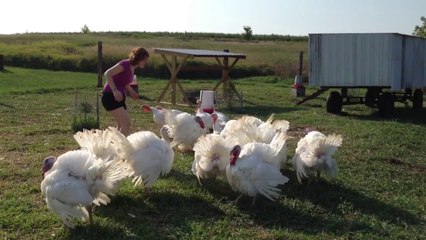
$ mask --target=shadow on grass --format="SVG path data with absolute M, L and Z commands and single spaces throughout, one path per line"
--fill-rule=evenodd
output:
M 139 99 L 147 101 L 154 101 L 154 100 L 144 95 L 139 95 Z
M 1 103 L 0 102 L 0 106 L 12 109 L 16 108 L 12 105 Z
M 320 232 L 324 231 L 332 233 L 345 235 L 349 232 L 360 231 L 373 233 L 379 235 L 387 235 L 388 233 L 379 226 L 373 227 L 366 222 L 348 218 L 348 212 L 359 212 L 363 215 L 378 219 L 383 222 L 391 223 L 395 225 L 404 226 L 404 224 L 413 225 L 419 225 L 422 221 L 419 217 L 403 209 L 393 206 L 349 188 L 335 183 L 320 179 L 318 182 L 313 182 L 309 185 L 300 185 L 294 177 L 294 171 L 286 170 L 283 174 L 291 178 L 289 183 L 283 186 L 282 195 L 289 200 L 294 199 L 298 199 L 304 202 L 309 202 L 321 208 L 314 207 L 317 209 L 324 209 L 327 213 L 311 213 L 309 209 L 300 210 L 290 207 L 285 203 L 286 199 L 281 199 L 281 203 L 271 201 L 262 196 L 258 196 L 255 207 L 251 206 L 252 198 L 246 196 L 241 199 L 237 206 L 239 210 L 250 216 L 254 223 L 260 226 L 272 229 L 281 228 L 287 228 L 297 231 L 314 235 Z M 233 191 L 225 179 L 220 178 L 216 179 L 207 179 L 202 181 L 203 186 L 198 186 L 207 191 L 222 203 L 227 204 L 234 204 L 233 201 L 238 197 L 239 193 Z M 197 180 L 194 176 L 181 173 L 176 171 L 174 178 L 186 184 L 194 184 Z M 309 223 L 309 227 L 305 226 Z
M 77 233 L 70 238 L 83 237 L 87 239 L 94 239 L 90 237 L 97 237 L 102 236 L 102 239 L 175 239 L 181 234 L 191 232 L 191 222 L 199 220 L 202 221 L 208 219 L 210 221 L 221 218 L 224 214 L 221 210 L 213 206 L 200 197 L 187 196 L 174 192 L 172 188 L 170 191 L 164 192 L 153 191 L 149 196 L 144 196 L 140 195 L 136 196 L 118 195 L 113 198 L 111 203 L 107 206 L 96 209 L 95 214 L 112 220 L 122 226 L 118 228 L 115 224 L 110 227 L 96 227 L 97 232 L 86 232 L 82 234 Z
M 78 239 L 140 239 L 138 238 L 129 238 L 124 229 L 117 228 L 113 226 L 100 226 L 95 223 L 91 226 L 77 226 L 73 229 L 66 233 L 65 234 L 63 239 L 71 239 L 69 240 Z
M 334 216 L 325 218 L 324 217 L 291 208 L 281 203 L 271 201 L 262 196 L 258 196 L 255 206 L 251 205 L 252 201 L 251 197 L 245 196 L 237 203 L 234 202 L 239 195 L 238 192 L 233 191 L 225 179 L 219 178 L 215 179 L 206 179 L 202 181 L 203 185 L 199 187 L 207 191 L 222 204 L 235 204 L 242 213 L 247 214 L 256 225 L 272 229 L 285 228 L 304 233 L 314 235 L 320 232 L 325 231 L 335 233 L 344 234 L 348 231 L 360 231 L 375 232 L 375 230 L 363 222 L 345 220 L 345 215 L 335 219 Z M 290 197 L 299 198 L 296 193 L 300 191 L 301 186 L 291 186 L 285 185 L 283 188 L 283 196 L 287 196 L 288 191 L 294 192 Z M 194 176 L 184 176 L 182 179 L 181 175 L 187 175 L 182 173 L 176 178 L 182 181 L 186 184 L 193 184 L 196 179 Z M 291 173 L 285 173 L 286 177 Z M 306 224 L 310 224 L 308 228 Z
M 380 117 L 377 111 L 375 111 L 371 114 L 365 115 L 359 115 L 343 112 L 340 116 L 347 117 L 359 120 L 378 121 L 396 121 L 402 123 L 406 123 L 420 125 L 426 125 L 426 108 L 419 109 L 405 108 L 395 108 L 394 114 L 393 117 L 389 118 L 384 118 Z
M 0 71 L 0 73 L 5 73 L 9 74 L 13 73 L 13 72 L 7 69 L 2 69 L 4 70 Z
M 376 236 L 390 237 L 390 233 L 379 224 L 369 224 L 368 219 L 378 218 L 382 222 L 389 223 L 400 226 L 409 225 L 420 225 L 422 220 L 414 215 L 402 209 L 398 208 L 336 183 L 320 180 L 309 185 L 300 185 L 294 177 L 294 172 L 289 170 L 284 171 L 284 175 L 291 177 L 291 181 L 282 188 L 283 197 L 275 203 L 259 195 L 255 206 L 251 205 L 252 198 L 245 196 L 237 203 L 233 202 L 239 194 L 231 189 L 225 178 L 203 180 L 203 186 L 199 186 L 196 177 L 191 174 L 173 170 L 168 177 L 172 178 L 191 188 L 199 187 L 208 192 L 221 204 L 230 205 L 236 204 L 236 208 L 244 215 L 248 216 L 253 224 L 262 228 L 275 229 L 286 229 L 314 236 L 322 232 L 345 236 L 355 232 L 367 232 Z M 192 194 L 187 196 L 177 192 L 173 189 L 153 191 L 148 197 L 144 193 L 128 195 L 116 195 L 108 206 L 97 208 L 94 214 L 114 221 L 103 226 L 82 227 L 71 232 L 69 239 L 99 239 L 100 235 L 104 239 L 167 239 L 184 237 L 193 231 L 193 222 L 207 223 L 218 221 L 226 217 L 226 213 L 203 198 Z M 302 206 L 292 206 L 292 200 L 300 199 Z M 352 217 L 352 212 L 359 212 L 359 217 Z M 242 221 L 241 217 L 236 216 L 236 221 Z
M 397 225 L 401 225 L 405 223 L 412 225 L 417 225 L 422 221 L 419 217 L 403 209 L 393 206 L 354 190 L 341 185 L 335 182 L 331 182 L 321 179 L 314 181 L 309 184 L 300 185 L 295 178 L 290 180 L 291 182 L 283 187 L 283 191 L 285 196 L 289 198 L 296 198 L 304 201 L 306 200 L 325 209 L 332 214 L 344 217 L 348 213 L 345 213 L 346 210 L 359 212 L 364 215 L 373 216 L 384 222 L 389 222 Z M 294 174 L 289 171 L 284 175 L 293 177 Z
M 346 216 L 342 216 L 336 219 L 334 216 L 325 218 L 320 216 L 288 207 L 285 203 L 273 202 L 262 196 L 258 196 L 255 206 L 251 206 L 252 198 L 247 196 L 243 197 L 238 203 L 234 202 L 240 193 L 233 191 L 225 179 L 221 178 L 215 179 L 206 179 L 202 180 L 202 186 L 197 186 L 207 191 L 222 204 L 235 204 L 240 211 L 248 215 L 256 225 L 273 229 L 282 228 L 286 228 L 303 233 L 314 235 L 320 232 L 324 231 L 341 234 L 345 234 L 349 231 L 367 231 L 373 233 L 377 231 L 364 223 L 354 220 L 346 220 Z M 305 198 L 298 195 L 303 193 L 303 186 L 296 185 L 295 181 L 291 179 L 292 184 L 286 184 L 283 188 L 283 197 L 292 198 Z M 176 172 L 175 176 L 177 180 L 181 181 L 185 184 L 194 184 L 197 180 L 194 176 Z M 291 176 L 291 171 L 283 173 L 287 176 Z M 291 194 L 286 193 L 291 192 Z

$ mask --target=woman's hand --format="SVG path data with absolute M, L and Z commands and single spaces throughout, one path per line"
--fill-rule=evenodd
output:
M 132 94 L 134 93 L 131 93 L 131 98 L 135 100 L 138 100 L 139 99 L 139 95 L 136 93 Z
M 129 85 L 126 85 L 126 89 L 127 91 L 130 95 L 133 100 L 137 100 L 139 99 L 139 95 L 131 86 L 131 84 L 127 84 Z
M 123 99 L 123 95 L 120 91 L 119 92 L 116 88 L 113 92 L 114 97 L 117 102 L 121 102 Z

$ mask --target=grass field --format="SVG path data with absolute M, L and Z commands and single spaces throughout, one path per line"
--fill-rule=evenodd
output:
M 236 87 L 245 94 L 245 108 L 225 112 L 232 117 L 250 114 L 266 119 L 269 114 L 275 113 L 277 119 L 286 119 L 291 123 L 288 158 L 292 157 L 297 143 L 306 127 L 312 127 L 327 134 L 338 133 L 343 135 L 343 145 L 335 155 L 340 171 L 336 180 L 323 179 L 308 186 L 299 184 L 290 163 L 283 172 L 291 181 L 282 188 L 282 197 L 276 203 L 260 197 L 255 206 L 251 207 L 251 199 L 245 197 L 238 205 L 233 202 L 237 196 L 223 179 L 207 181 L 202 188 L 190 171 L 193 155 L 177 153 L 173 169 L 169 175 L 156 183 L 151 194 L 147 196 L 141 189 L 133 188 L 127 180 L 109 205 L 94 210 L 94 225 L 90 227 L 82 223 L 76 229 L 69 232 L 64 231 L 58 217 L 48 210 L 40 191 L 41 174 L 40 169 L 42 159 L 49 155 L 58 155 L 77 148 L 70 129 L 71 121 L 70 109 L 73 103 L 76 87 L 80 98 L 94 98 L 99 89 L 95 88 L 96 76 L 91 74 L 34 70 L 7 67 L 0 75 L 0 239 L 345 239 L 425 239 L 426 197 L 426 109 L 414 111 L 397 104 L 397 117 L 385 120 L 378 118 L 375 111 L 360 105 L 344 107 L 342 116 L 326 114 L 324 96 L 300 106 L 294 106 L 294 98 L 289 95 L 292 81 L 273 77 L 260 77 L 235 80 Z M 139 108 L 140 102 L 128 101 L 134 130 L 150 130 L 158 132 L 149 114 L 142 113 Z M 167 81 L 142 78 L 139 82 L 143 101 L 148 102 L 156 97 Z M 211 88 L 216 81 L 182 81 L 185 89 Z M 111 117 L 101 108 L 101 129 L 113 124 Z
M 45 68 L 49 65 L 51 69 L 67 69 L 71 70 L 78 69 L 82 70 L 89 69 L 96 72 L 97 54 L 97 41 L 103 41 L 103 48 L 104 64 L 108 67 L 120 59 L 126 58 L 132 48 L 142 46 L 148 49 L 151 53 L 148 69 L 157 69 L 165 63 L 159 54 L 152 54 L 152 48 L 158 47 L 163 48 L 192 48 L 216 50 L 221 51 L 228 49 L 232 52 L 247 54 L 247 59 L 240 61 L 235 67 L 244 69 L 255 68 L 261 69 L 268 68 L 279 74 L 289 74 L 293 76 L 297 68 L 298 59 L 300 50 L 307 53 L 308 47 L 307 41 L 242 41 L 238 39 L 206 38 L 183 38 L 172 34 L 152 35 L 148 34 L 128 35 L 123 36 L 117 33 L 77 34 L 37 34 L 0 35 L 0 54 L 4 54 L 6 62 L 14 62 L 16 67 L 25 62 L 26 66 L 32 68 Z M 198 58 L 189 60 L 189 64 L 194 61 L 201 62 L 210 65 L 216 65 L 215 59 L 203 59 Z

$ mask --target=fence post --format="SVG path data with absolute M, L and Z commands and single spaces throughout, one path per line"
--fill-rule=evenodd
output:
M 303 51 L 301 51 L 299 57 L 299 69 L 298 74 L 295 78 L 295 81 L 291 89 L 291 92 L 293 96 L 298 97 L 304 97 L 305 95 L 305 88 L 303 85 L 303 78 L 302 74 L 303 68 Z
M 3 71 L 4 69 L 4 58 L 2 54 L 0 54 L 0 71 Z
M 98 76 L 97 87 L 101 87 L 103 86 L 102 81 L 102 41 L 98 41 L 98 61 L 97 70 Z
M 297 74 L 301 76 L 302 75 L 303 67 L 303 51 L 301 51 L 299 57 L 300 62 L 299 63 L 299 74 Z

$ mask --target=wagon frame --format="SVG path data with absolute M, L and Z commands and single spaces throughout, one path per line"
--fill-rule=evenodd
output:
M 422 88 L 426 87 L 426 39 L 417 37 L 393 33 L 349 33 L 347 34 L 309 34 L 309 41 L 310 64 L 309 73 L 309 86 L 319 87 L 319 90 L 301 100 L 297 104 L 301 104 L 320 95 L 330 89 L 340 89 L 340 91 L 333 91 L 328 94 L 326 105 L 326 111 L 332 113 L 340 113 L 343 105 L 364 104 L 370 107 L 378 107 L 380 115 L 384 117 L 392 116 L 395 101 L 404 102 L 411 101 L 416 109 L 423 107 L 423 93 Z M 365 96 L 350 96 L 347 89 L 367 89 Z

